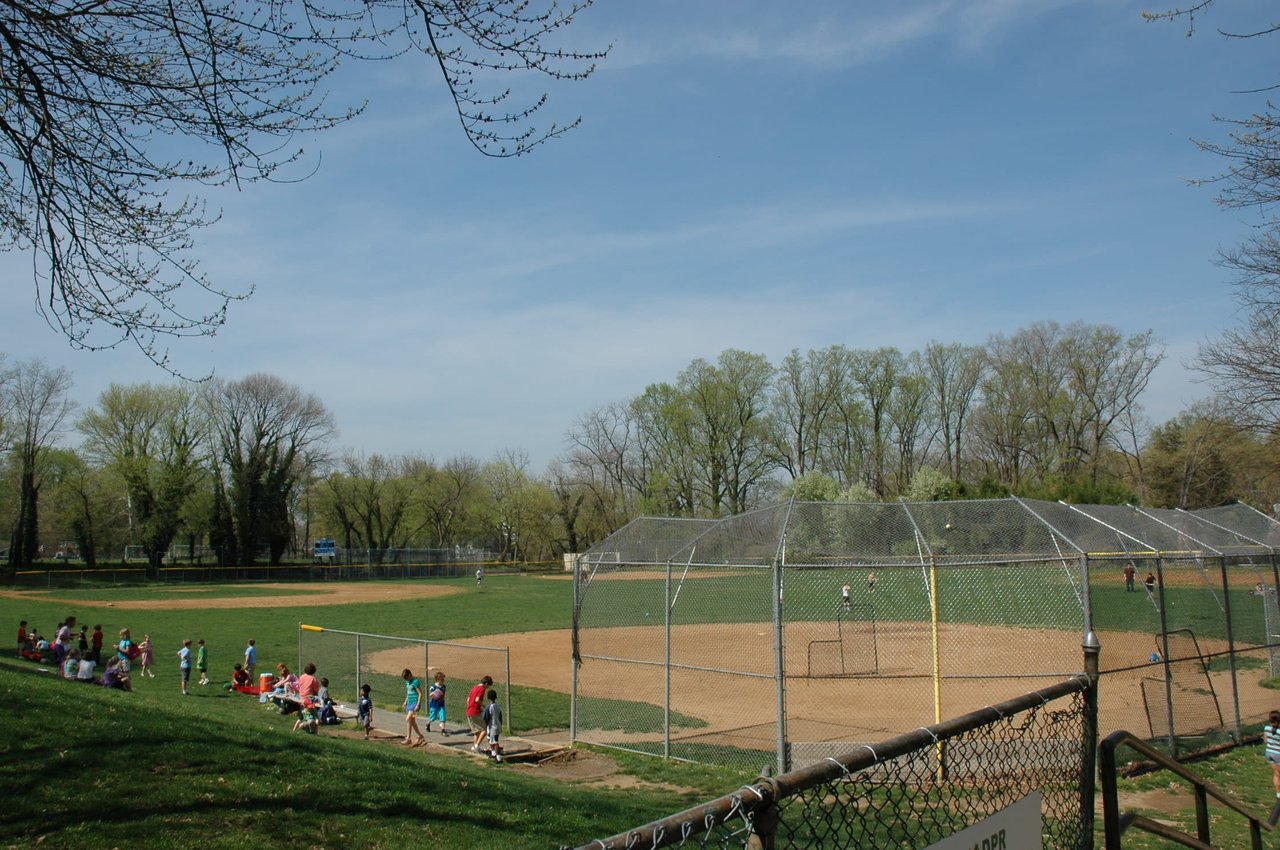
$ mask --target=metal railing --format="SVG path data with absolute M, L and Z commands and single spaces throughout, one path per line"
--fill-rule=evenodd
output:
M 1121 850 L 1121 835 L 1129 828 L 1135 828 L 1198 850 L 1212 850 L 1208 802 L 1210 797 L 1248 821 L 1252 850 L 1262 850 L 1261 830 L 1273 830 L 1272 825 L 1261 820 L 1234 799 L 1208 781 L 1199 777 L 1181 764 L 1152 747 L 1128 731 L 1120 730 L 1111 734 L 1101 743 L 1099 753 L 1099 769 L 1103 797 L 1105 850 Z M 1197 834 L 1193 836 L 1166 823 L 1131 812 L 1121 812 L 1118 798 L 1116 749 L 1124 745 L 1191 784 L 1194 790 Z
M 1085 674 L 1067 681 L 851 752 L 774 778 L 765 776 L 735 792 L 618 835 L 580 845 L 579 850 L 619 850 L 623 848 L 706 847 L 780 850 L 784 848 L 886 846 L 921 849 L 982 821 L 1031 796 L 1041 794 L 1042 847 L 1074 850 L 1087 845 L 1093 829 L 1093 745 L 1096 733 L 1096 691 Z

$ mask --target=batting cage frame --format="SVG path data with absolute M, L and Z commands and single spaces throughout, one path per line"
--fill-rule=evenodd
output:
M 1008 499 L 926 503 L 785 503 L 718 520 L 638 518 L 574 561 L 572 740 L 685 760 L 787 771 L 1033 690 L 1043 682 L 1079 673 L 1082 636 L 1094 632 L 1102 643 L 1103 725 L 1147 730 L 1174 754 L 1225 738 L 1237 740 L 1271 708 L 1271 692 L 1258 684 L 1269 672 L 1279 638 L 1272 637 L 1280 524 L 1243 504 L 1193 512 Z M 1207 689 L 1214 712 L 1194 709 Z

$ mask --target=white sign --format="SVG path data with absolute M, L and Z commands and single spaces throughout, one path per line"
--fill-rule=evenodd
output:
M 1037 791 L 978 823 L 931 845 L 927 850 L 1030 850 L 1043 847 L 1041 828 L 1041 810 L 1042 794 Z

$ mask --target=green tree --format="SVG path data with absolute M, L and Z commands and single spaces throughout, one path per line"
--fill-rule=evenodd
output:
M 846 393 L 845 350 L 838 345 L 826 349 L 811 351 L 802 356 L 798 350 L 793 350 L 785 358 L 777 371 L 773 391 L 773 410 L 779 433 L 779 454 L 781 465 L 794 478 L 804 477 L 820 460 L 823 439 L 842 396 Z
M 213 381 L 205 393 L 213 435 L 214 459 L 219 478 L 216 536 L 222 548 L 224 563 L 256 564 L 260 548 L 266 548 L 270 563 L 275 566 L 294 539 L 292 508 L 297 486 L 309 468 L 321 460 L 323 447 L 335 429 L 331 415 L 318 398 L 274 376 L 258 373 L 235 382 Z
M 599 539 L 622 527 L 629 520 L 638 500 L 647 490 L 645 459 L 641 450 L 640 428 L 630 404 L 613 402 L 594 409 L 580 417 L 568 432 L 569 451 L 560 463 L 561 469 L 555 474 L 558 491 L 568 494 L 571 490 L 583 497 L 577 508 L 577 517 L 586 517 L 587 537 Z
M 697 358 L 677 378 L 676 389 L 682 406 L 681 421 L 685 423 L 699 507 L 711 516 L 743 512 L 751 502 L 756 489 L 773 466 L 772 447 L 777 444 L 770 413 L 769 391 L 774 370 L 762 355 L 730 349 L 721 353 L 715 364 Z
M 196 392 L 187 385 L 159 386 L 149 384 L 111 385 L 98 397 L 97 405 L 82 416 L 77 427 L 84 436 L 85 453 L 102 466 L 113 469 L 123 483 L 135 540 L 142 547 L 153 575 L 158 569 L 181 528 L 185 511 L 201 477 L 206 474 L 206 420 Z
M 1189 509 L 1217 506 L 1235 501 L 1237 497 L 1237 483 L 1230 459 L 1233 446 L 1246 439 L 1236 427 L 1222 418 L 1222 410 L 1207 403 L 1202 403 L 1154 429 L 1144 453 L 1148 502 L 1153 506 Z
M 785 498 L 793 498 L 798 501 L 819 502 L 831 502 L 840 501 L 841 493 L 839 483 L 832 477 L 824 473 L 811 471 L 796 478 L 783 488 L 781 495 Z
M 516 561 L 543 560 L 556 554 L 556 541 L 563 538 L 558 522 L 558 509 L 554 495 L 549 488 L 529 475 L 527 470 L 528 458 L 522 451 L 507 450 L 483 467 L 483 480 L 487 490 L 492 539 L 496 542 L 501 559 Z
M 887 497 L 889 488 L 887 462 L 891 428 L 891 402 L 905 366 L 903 357 L 897 349 L 888 347 L 870 351 L 854 351 L 849 361 L 849 378 L 853 386 L 857 388 L 866 411 L 869 428 L 866 482 L 881 500 Z
M 936 413 L 947 473 L 955 481 L 963 480 L 964 475 L 963 463 L 972 414 L 986 366 L 985 354 L 980 347 L 932 342 L 925 347 L 922 370 Z
M 677 516 L 694 516 L 699 503 L 696 494 L 696 464 L 693 443 L 692 414 L 681 392 L 671 383 L 650 384 L 630 405 L 637 429 L 637 451 L 644 489 L 638 509 L 641 513 Z
M 1112 327 L 1075 322 L 1064 327 L 1055 322 L 1040 322 L 1008 336 L 994 335 L 987 345 L 988 369 L 981 385 L 983 401 L 974 424 L 985 473 L 1015 492 L 1031 492 L 1051 481 L 1059 482 L 1050 489 L 1078 490 L 1072 482 L 1084 480 L 1090 491 L 1116 483 L 1099 481 L 1108 453 L 1119 444 L 1122 429 L 1116 425 L 1134 411 L 1151 374 L 1164 355 L 1160 345 L 1149 332 L 1126 337 Z
M 412 488 L 405 473 L 405 461 L 376 454 L 369 456 L 348 452 L 339 459 L 338 468 L 324 478 L 330 510 L 340 525 L 345 548 L 366 548 L 376 551 L 374 557 L 380 560 L 383 550 L 408 546 L 410 539 Z
M 926 466 L 919 468 L 902 494 L 907 501 L 920 502 L 940 501 L 954 498 L 955 494 L 954 482 L 944 473 L 931 467 Z
M 918 353 L 912 352 L 903 359 L 903 368 L 897 379 L 889 404 L 889 429 L 890 441 L 895 453 L 893 475 L 894 491 L 901 492 L 914 479 L 917 469 L 924 461 L 936 433 L 936 416 L 927 382 L 922 370 L 922 359 Z
M 867 503 L 879 501 L 875 493 L 864 482 L 856 481 L 848 485 L 839 495 L 838 501 L 849 503 Z
M 442 547 L 477 544 L 488 538 L 489 526 L 487 515 L 488 495 L 485 490 L 483 464 L 474 457 L 463 455 L 450 458 L 438 465 L 432 461 L 416 457 L 407 460 L 406 473 L 411 490 L 415 516 L 414 537 L 424 536 L 433 545 Z
M 53 527 L 59 529 L 58 542 L 72 543 L 71 549 L 90 570 L 113 553 L 121 553 L 128 540 L 128 517 L 122 482 L 112 472 L 91 465 L 77 452 L 65 449 L 57 449 L 51 452 L 50 472 L 46 486 Z
M 70 397 L 72 377 L 66 369 L 49 367 L 42 361 L 37 359 L 18 363 L 0 382 L 0 408 L 18 479 L 18 494 L 16 515 L 11 530 L 8 562 L 11 567 L 31 565 L 38 556 L 40 547 L 39 497 L 49 456 L 76 406 Z

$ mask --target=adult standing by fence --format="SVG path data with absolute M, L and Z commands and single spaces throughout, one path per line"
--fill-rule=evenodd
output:
M 1124 566 L 1123 571 L 1127 592 L 1133 592 L 1135 589 L 1135 584 L 1136 568 L 1131 561 Z
M 471 690 L 467 699 L 466 710 L 468 726 L 473 735 L 473 750 L 478 751 L 481 740 L 485 737 L 487 731 L 482 717 L 487 689 L 494 683 L 490 676 L 485 675 L 480 680 Z

